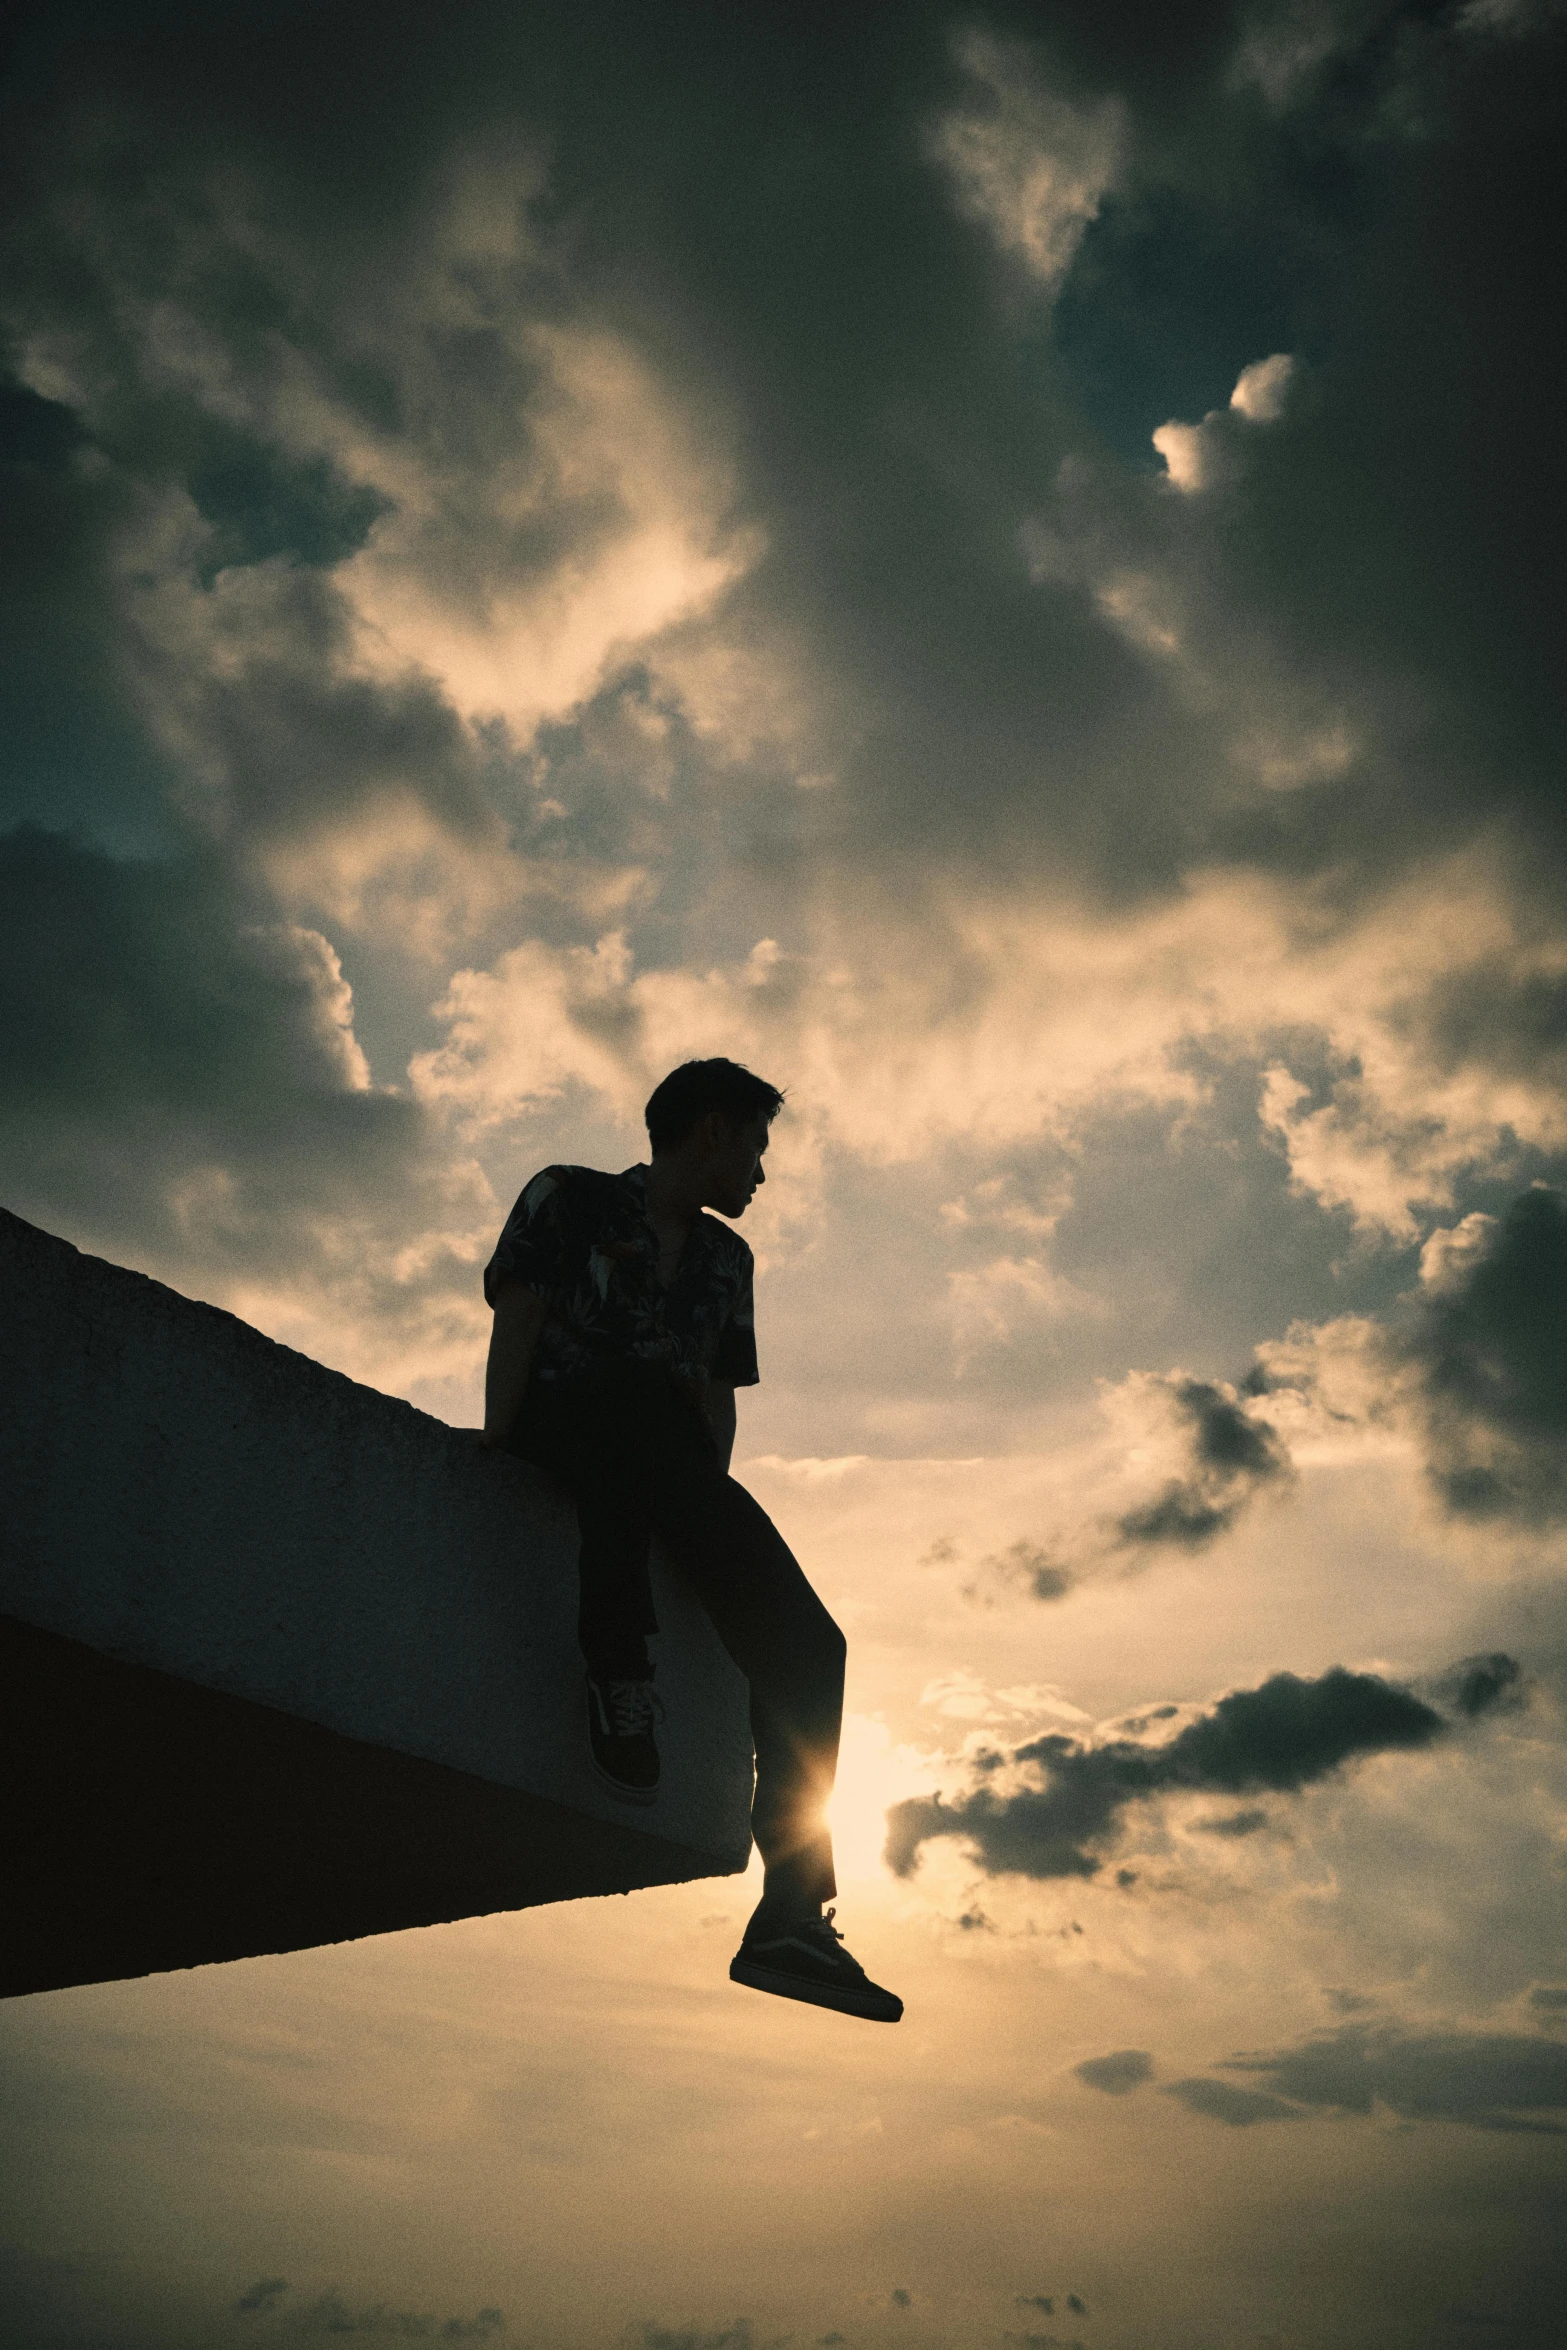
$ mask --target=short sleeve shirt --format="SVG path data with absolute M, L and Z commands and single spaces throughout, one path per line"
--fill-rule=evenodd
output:
M 701 1212 L 694 1218 L 674 1280 L 666 1290 L 658 1280 L 659 1239 L 648 1220 L 644 1165 L 614 1175 L 570 1165 L 553 1165 L 531 1178 L 509 1216 L 483 1278 L 487 1301 L 494 1306 L 499 1283 L 514 1279 L 546 1299 L 549 1309 L 535 1349 L 533 1376 L 546 1382 L 588 1386 L 635 1362 L 666 1367 L 678 1377 L 750 1385 L 759 1381 L 754 1335 L 753 1252 L 732 1228 Z

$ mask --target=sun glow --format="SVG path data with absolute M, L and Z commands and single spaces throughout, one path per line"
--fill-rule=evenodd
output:
M 896 1801 L 931 1788 L 932 1774 L 929 1759 L 912 1747 L 895 1745 L 884 1721 L 847 1713 L 844 1723 L 836 1790 L 827 1812 L 833 1835 L 837 1872 L 842 1882 L 877 1878 L 882 1874 L 886 1810 Z

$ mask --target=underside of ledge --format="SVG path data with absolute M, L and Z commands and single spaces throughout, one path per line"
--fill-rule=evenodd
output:
M 435 1763 L 363 1743 L 274 1709 L 100 1654 L 78 1642 L 0 1617 L 0 1881 L 8 1886 L 9 1921 L 0 1939 L 0 1997 L 318 1945 L 468 1916 L 712 1875 L 712 1856 Z

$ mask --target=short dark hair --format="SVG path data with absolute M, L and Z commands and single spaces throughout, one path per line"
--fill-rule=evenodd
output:
M 662 1080 L 646 1103 L 645 1118 L 653 1152 L 678 1147 L 701 1117 L 717 1109 L 737 1127 L 761 1114 L 770 1122 L 784 1104 L 783 1092 L 742 1066 L 722 1057 L 685 1062 Z

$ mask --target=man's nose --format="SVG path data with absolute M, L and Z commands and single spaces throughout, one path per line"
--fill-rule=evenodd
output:
M 766 1180 L 765 1170 L 758 1160 L 754 1178 L 756 1187 L 760 1187 Z

